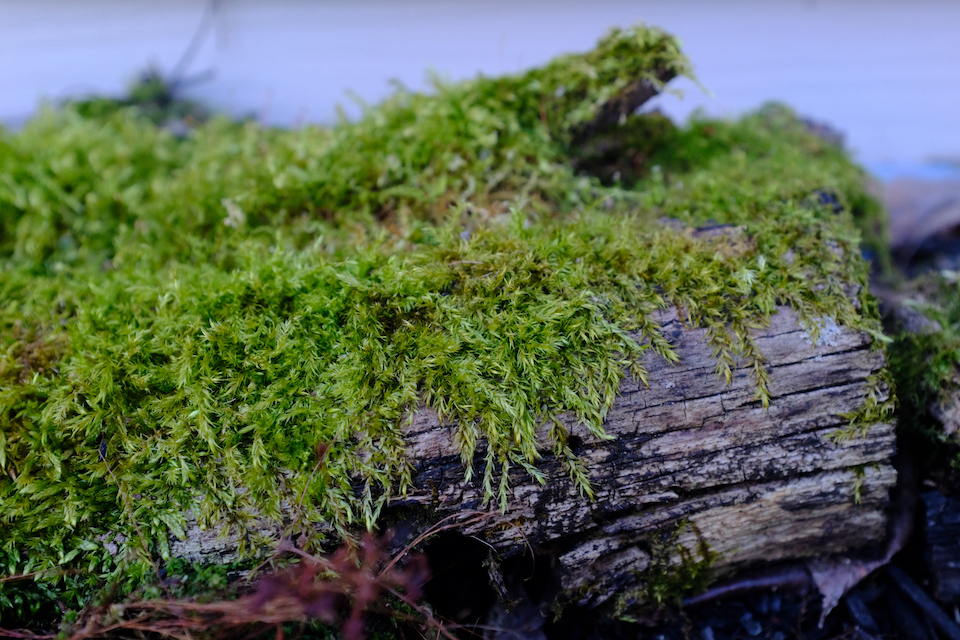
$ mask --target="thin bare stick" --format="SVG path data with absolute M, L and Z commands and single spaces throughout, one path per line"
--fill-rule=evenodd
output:
M 309 477 L 300 496 L 297 507 L 297 516 L 294 524 L 294 528 L 299 525 L 299 521 L 302 514 L 302 506 L 307 492 L 312 481 L 320 467 L 323 463 L 330 448 L 330 445 L 319 445 L 323 448 L 319 453 L 318 460 Z
M 23 574 L 16 574 L 8 576 L 0 577 L 0 583 L 13 582 L 23 580 L 27 580 L 60 568 L 59 566 L 46 569 L 39 570 Z
M 423 617 L 427 624 L 436 625 L 437 631 L 450 640 L 457 640 L 459 639 L 448 631 L 442 622 L 438 621 L 434 618 L 433 614 L 393 588 L 387 586 L 386 590 L 416 611 Z
M 51 640 L 57 638 L 57 635 L 53 634 L 38 635 L 28 631 L 11 630 L 0 628 L 0 637 L 29 639 L 34 640 L 45 640 L 49 639 Z
M 323 463 L 330 448 L 329 445 L 321 445 L 322 448 L 319 453 L 317 462 L 308 478 L 298 501 L 295 518 L 291 530 L 293 531 L 297 530 L 303 513 L 302 507 L 306 494 L 313 479 Z M 273 554 L 248 572 L 246 579 L 248 582 L 258 573 L 260 569 L 275 559 L 282 553 L 296 548 L 286 537 L 278 543 L 277 548 Z
M 390 561 L 380 573 L 381 576 L 391 569 L 408 553 L 414 548 L 426 539 L 443 531 L 453 529 L 480 522 L 497 514 L 493 512 L 470 511 L 452 514 L 442 519 L 430 527 L 416 538 L 397 554 Z M 465 519 L 454 523 L 444 524 L 453 519 L 460 518 L 465 515 L 469 516 Z

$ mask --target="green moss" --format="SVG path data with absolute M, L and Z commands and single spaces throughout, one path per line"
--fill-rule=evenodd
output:
M 520 195 L 548 206 L 574 203 L 584 198 L 575 184 L 564 150 L 575 132 L 639 79 L 657 83 L 656 75 L 690 73 L 674 39 L 653 29 L 614 30 L 588 54 L 565 56 L 527 73 L 449 85 L 438 82 L 431 96 L 401 90 L 379 107 L 369 109 L 357 123 L 344 122 L 332 129 L 309 127 L 293 132 L 265 129 L 252 122 L 234 123 L 220 118 L 195 129 L 183 141 L 146 123 L 137 107 L 104 111 L 106 117 L 90 121 L 78 106 L 37 118 L 16 136 L 7 136 L 0 147 L 0 202 L 3 224 L 1 249 L 52 271 L 80 263 L 97 267 L 107 258 L 115 265 L 138 259 L 143 266 L 157 267 L 172 259 L 203 263 L 224 255 L 219 251 L 235 234 L 223 226 L 225 197 L 241 212 L 242 226 L 266 232 L 268 245 L 280 228 L 284 245 L 319 244 L 320 248 L 351 253 L 358 242 L 382 242 L 385 231 L 402 244 L 419 222 L 435 223 L 447 218 L 450 203 L 467 200 L 503 214 Z
M 848 424 L 829 435 L 836 442 L 842 442 L 859 437 L 864 437 L 871 426 L 881 423 L 888 423 L 894 420 L 901 421 L 897 409 L 897 400 L 893 392 L 894 382 L 894 375 L 890 369 L 885 369 L 868 377 L 866 381 L 865 402 L 859 409 L 846 414 L 841 414 L 840 417 L 848 420 Z M 882 342 L 891 342 L 884 335 Z
M 671 530 L 665 530 L 649 537 L 645 544 L 650 554 L 650 564 L 640 577 L 641 585 L 636 589 L 620 594 L 613 606 L 613 616 L 625 621 L 634 622 L 631 613 L 644 608 L 660 608 L 666 605 L 679 606 L 686 595 L 703 591 L 714 579 L 711 569 L 716 560 L 716 555 L 703 538 L 695 525 L 687 521 L 682 521 Z M 692 550 L 679 542 L 680 535 L 691 530 L 697 542 Z
M 625 151 L 648 158 L 628 180 L 603 182 L 571 159 L 591 156 L 587 124 L 632 81 L 688 70 L 674 40 L 650 29 L 614 31 L 590 54 L 564 57 L 527 74 L 438 86 L 431 96 L 402 91 L 355 122 L 286 132 L 214 118 L 180 140 L 127 109 L 85 118 L 74 109 L 43 113 L 21 131 L 0 136 L 0 362 L 0 567 L 9 574 L 53 567 L 117 574 L 143 566 L 145 549 L 167 559 L 167 534 L 182 534 L 185 508 L 194 508 L 202 526 L 243 526 L 254 514 L 283 524 L 284 505 L 305 503 L 303 522 L 325 519 L 344 533 L 357 523 L 373 526 L 384 503 L 411 484 L 401 428 L 422 402 L 456 425 L 464 463 L 489 498 L 505 504 L 511 467 L 538 477 L 541 456 L 559 455 L 585 494 L 592 489 L 554 416 L 570 411 L 599 437 L 624 374 L 647 379 L 638 356 L 651 347 L 670 361 L 677 358 L 650 314 L 669 305 L 682 309 L 687 324 L 706 327 L 720 376 L 728 379 L 738 359 L 753 365 L 759 405 L 769 402 L 763 356 L 749 334 L 781 304 L 792 305 L 811 328 L 826 318 L 879 335 L 877 316 L 864 291 L 860 309 L 844 294 L 844 282 L 866 285 L 867 265 L 860 257 L 861 228 L 870 235 L 876 205 L 863 188 L 864 175 L 842 152 L 812 136 L 785 107 L 769 107 L 735 122 L 696 119 L 681 129 L 659 122 L 655 146 L 634 135 Z M 719 223 L 741 226 L 746 241 L 736 251 L 656 221 L 666 216 L 690 226 Z M 534 432 L 551 423 L 552 451 L 536 450 Z M 624 131 L 649 129 L 647 116 L 630 116 Z M 123 538 L 115 555 L 102 540 Z

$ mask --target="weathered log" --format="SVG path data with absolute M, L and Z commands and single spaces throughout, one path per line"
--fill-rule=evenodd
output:
M 621 605 L 643 600 L 652 580 L 691 563 L 712 564 L 715 575 L 763 562 L 811 557 L 879 545 L 884 536 L 889 493 L 897 478 L 890 461 L 895 447 L 893 424 L 871 424 L 863 434 L 839 441 L 833 437 L 874 392 L 884 401 L 888 390 L 873 377 L 885 364 L 882 352 L 872 348 L 872 337 L 826 320 L 815 343 L 793 310 L 782 306 L 771 318 L 768 328 L 753 332 L 766 360 L 771 398 L 768 410 L 755 400 L 756 385 L 751 368 L 739 362 L 730 385 L 719 379 L 704 330 L 686 327 L 675 310 L 661 311 L 656 319 L 679 355 L 679 364 L 670 364 L 648 349 L 644 363 L 649 372 L 649 387 L 627 377 L 605 424 L 608 441 L 593 436 L 571 416 L 561 416 L 588 471 L 595 493 L 594 500 L 583 496 L 545 442 L 539 466 L 547 477 L 542 485 L 521 471 L 511 472 L 512 491 L 506 512 L 485 504 L 477 474 L 467 483 L 453 424 L 442 424 L 434 412 L 422 407 L 407 430 L 408 450 L 415 467 L 415 489 L 391 503 L 407 515 L 421 513 L 425 524 L 449 515 L 487 509 L 491 517 L 463 526 L 463 533 L 480 537 L 504 558 L 531 549 L 553 556 L 560 600 L 593 606 L 616 600 Z M 237 541 L 191 527 L 185 540 L 172 540 L 172 553 L 193 560 L 232 559 Z M 474 462 L 482 465 L 482 449 Z
M 864 435 L 838 442 L 832 437 L 863 404 L 884 359 L 867 334 L 848 330 L 828 321 L 815 344 L 792 310 L 780 307 L 767 328 L 754 334 L 767 360 L 772 398 L 768 411 L 754 399 L 755 383 L 748 367 L 739 366 L 729 387 L 718 378 L 704 330 L 686 328 L 673 310 L 658 318 L 681 360 L 674 366 L 648 351 L 649 387 L 627 378 L 604 426 L 613 440 L 595 438 L 568 416 L 565 426 L 580 442 L 579 450 L 597 494 L 594 500 L 583 498 L 558 461 L 544 451 L 547 482 L 542 485 L 517 472 L 512 479 L 514 488 L 507 512 L 465 528 L 509 556 L 529 545 L 555 556 L 564 597 L 590 606 L 643 589 L 651 574 L 665 570 L 657 545 L 665 539 L 688 550 L 683 554 L 673 545 L 668 564 L 701 560 L 705 550 L 720 573 L 760 562 L 816 556 L 869 546 L 883 540 L 888 493 L 897 479 L 890 461 L 895 445 L 893 424 L 873 424 Z M 408 431 L 410 456 L 416 460 L 417 489 L 395 504 L 429 507 L 440 515 L 482 507 L 482 489 L 475 483 L 465 483 L 453 425 L 442 425 L 431 411 L 422 409 Z

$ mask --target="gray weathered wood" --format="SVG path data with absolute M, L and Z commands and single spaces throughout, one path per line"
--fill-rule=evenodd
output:
M 598 604 L 642 582 L 651 561 L 650 539 L 677 531 L 676 541 L 694 552 L 702 541 L 717 555 L 716 567 L 720 572 L 760 562 L 838 552 L 882 542 L 888 494 L 897 477 L 889 461 L 895 446 L 893 424 L 875 424 L 861 437 L 837 443 L 830 436 L 848 422 L 842 416 L 863 406 L 870 377 L 885 365 L 881 352 L 872 349 L 870 336 L 826 322 L 815 345 L 793 311 L 783 307 L 772 317 L 769 327 L 754 333 L 767 362 L 773 399 L 766 411 L 754 399 L 755 383 L 748 368 L 739 366 L 729 387 L 718 379 L 704 330 L 684 328 L 675 311 L 662 312 L 658 319 L 681 359 L 673 366 L 648 350 L 649 388 L 628 377 L 604 427 L 613 439 L 600 441 L 567 415 L 566 427 L 583 442 L 581 453 L 596 491 L 595 501 L 583 498 L 546 446 L 541 466 L 549 480 L 542 486 L 520 472 L 515 473 L 509 510 L 466 528 L 465 533 L 479 535 L 505 555 L 520 551 L 529 544 L 557 555 L 561 586 L 581 604 Z M 442 425 L 432 411 L 421 408 L 408 430 L 409 453 L 416 462 L 416 489 L 396 504 L 434 508 L 438 515 L 480 508 L 482 491 L 477 482 L 465 483 L 453 425 Z
M 415 488 L 391 505 L 428 514 L 423 520 L 435 521 L 450 514 L 489 510 L 490 518 L 464 527 L 463 533 L 480 537 L 505 557 L 530 548 L 553 555 L 563 598 L 592 607 L 642 585 L 650 572 L 664 568 L 653 564 L 653 541 L 666 537 L 694 552 L 705 542 L 715 555 L 718 574 L 760 562 L 811 557 L 879 544 L 885 535 L 885 513 L 897 474 L 889 462 L 895 447 L 893 424 L 875 424 L 862 436 L 837 443 L 831 437 L 865 401 L 870 377 L 885 365 L 882 353 L 871 348 L 871 337 L 826 321 L 815 344 L 792 310 L 783 306 L 772 317 L 768 327 L 753 333 L 767 361 L 772 399 L 767 411 L 754 400 L 755 383 L 747 366 L 737 366 L 730 386 L 719 379 L 704 330 L 685 327 L 674 310 L 660 312 L 657 319 L 681 360 L 673 366 L 649 349 L 645 355 L 650 387 L 626 377 L 604 427 L 612 439 L 600 440 L 568 416 L 561 416 L 570 433 L 581 440 L 580 451 L 597 495 L 591 500 L 581 495 L 545 441 L 539 466 L 548 478 L 543 486 L 521 471 L 513 472 L 510 505 L 504 513 L 483 502 L 479 480 L 465 481 L 454 424 L 441 424 L 433 410 L 421 407 L 407 429 L 408 450 L 415 467 Z M 235 558 L 236 539 L 191 527 L 185 540 L 172 541 L 172 553 L 194 560 L 223 561 Z M 266 534 L 274 525 L 262 523 Z

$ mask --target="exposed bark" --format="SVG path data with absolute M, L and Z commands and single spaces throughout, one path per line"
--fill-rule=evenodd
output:
M 605 425 L 613 440 L 599 440 L 567 416 L 566 427 L 582 441 L 581 454 L 597 494 L 594 501 L 582 497 L 557 460 L 544 450 L 545 486 L 517 472 L 508 511 L 466 529 L 508 555 L 531 545 L 558 558 L 559 580 L 568 597 L 582 604 L 596 605 L 643 583 L 644 570 L 658 570 L 654 541 L 668 538 L 695 553 L 702 542 L 716 555 L 716 569 L 723 571 L 761 562 L 809 557 L 873 545 L 883 540 L 889 493 L 897 478 L 890 461 L 895 445 L 893 424 L 874 424 L 865 435 L 837 443 L 830 436 L 849 422 L 843 416 L 863 406 L 871 375 L 884 366 L 883 354 L 870 348 L 870 336 L 828 323 L 815 345 L 793 311 L 782 307 L 755 337 L 767 359 L 773 401 L 766 411 L 754 399 L 755 383 L 748 368 L 739 367 L 729 387 L 718 379 L 704 330 L 685 328 L 674 311 L 663 312 L 658 319 L 680 356 L 680 365 L 671 365 L 648 351 L 649 388 L 627 378 Z M 410 454 L 416 461 L 416 489 L 395 504 L 427 506 L 441 514 L 480 508 L 482 491 L 477 482 L 465 483 L 453 425 L 441 425 L 432 411 L 422 408 L 408 432 Z
M 772 399 L 767 411 L 754 399 L 755 383 L 750 368 L 739 362 L 729 386 L 719 379 L 704 330 L 686 328 L 674 310 L 664 311 L 656 319 L 681 360 L 673 366 L 648 349 L 645 356 L 650 387 L 626 377 L 604 427 L 612 439 L 600 440 L 569 416 L 560 416 L 577 444 L 596 493 L 594 500 L 582 496 L 545 442 L 539 466 L 548 478 L 543 486 L 521 471 L 512 472 L 512 494 L 505 514 L 483 504 L 483 490 L 476 476 L 466 484 L 454 425 L 441 424 L 433 410 L 421 407 L 407 431 L 408 451 L 415 465 L 415 488 L 390 505 L 434 522 L 449 514 L 491 510 L 490 517 L 464 525 L 463 533 L 480 537 L 504 558 L 530 548 L 553 557 L 560 599 L 592 607 L 643 588 L 649 577 L 684 562 L 677 545 L 682 545 L 694 560 L 706 546 L 714 557 L 715 575 L 763 562 L 814 557 L 880 545 L 884 537 L 889 494 L 897 479 L 890 460 L 895 448 L 894 425 L 879 422 L 864 434 L 838 443 L 830 436 L 850 422 L 844 415 L 861 408 L 872 385 L 868 379 L 885 365 L 882 353 L 872 349 L 870 336 L 827 322 L 815 344 L 792 310 L 782 306 L 755 338 L 767 361 Z M 172 542 L 172 553 L 194 560 L 223 561 L 235 558 L 236 540 L 193 527 L 185 540 Z M 474 463 L 482 469 L 482 451 Z
M 676 77 L 676 72 L 670 68 L 658 69 L 654 75 L 659 84 L 646 79 L 635 80 L 621 91 L 610 98 L 604 103 L 593 120 L 581 124 L 572 131 L 574 143 L 579 143 L 600 131 L 622 122 L 648 100 L 659 94 L 661 87 L 672 79 Z

